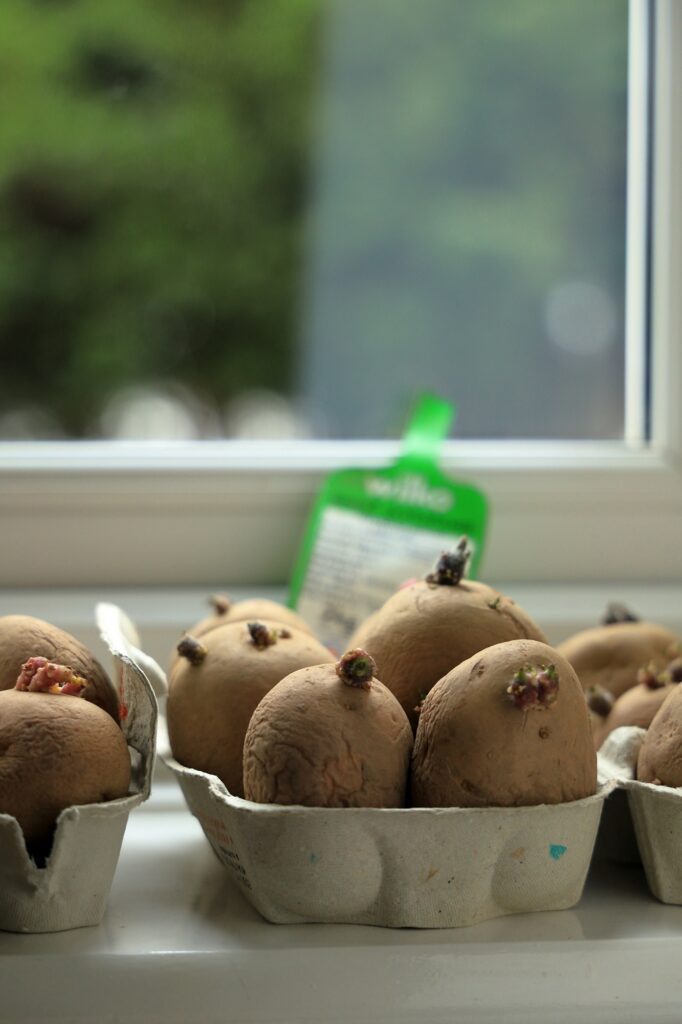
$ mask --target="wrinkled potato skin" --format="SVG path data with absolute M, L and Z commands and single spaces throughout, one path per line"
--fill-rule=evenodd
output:
M 644 782 L 655 782 L 675 788 L 682 786 L 682 684 L 676 684 L 652 720 L 640 749 L 637 767 L 637 778 Z
M 657 688 L 650 688 L 643 684 L 639 684 L 625 691 L 615 702 L 610 712 L 595 729 L 595 749 L 599 749 L 607 737 L 613 730 L 622 726 L 636 726 L 644 729 L 648 729 L 655 716 L 669 694 L 675 689 L 677 684 L 670 683 Z
M 411 792 L 413 806 L 472 807 L 554 804 L 577 800 L 597 792 L 596 760 L 587 706 L 577 677 L 568 663 L 553 648 L 535 641 L 515 640 L 484 649 L 449 672 L 429 693 L 421 711 L 412 760 Z M 560 674 L 557 701 L 545 708 L 519 709 L 505 692 L 517 670 L 527 664 L 545 668 L 552 663 Z
M 463 579 L 457 586 L 431 585 L 422 580 L 398 591 L 359 627 L 348 646 L 362 648 L 372 655 L 377 665 L 377 677 L 396 695 L 415 730 L 417 722 L 416 706 L 433 685 L 455 666 L 490 645 L 514 639 L 529 638 L 545 642 L 544 634 L 526 613 L 510 599 L 483 583 Z
M 625 622 L 588 629 L 578 633 L 559 644 L 556 649 L 572 664 L 585 690 L 594 685 L 599 685 L 611 692 L 616 698 L 637 684 L 637 671 L 653 661 L 662 670 L 675 655 L 675 648 L 679 648 L 680 640 L 674 633 L 662 626 L 643 622 Z
M 332 661 L 331 653 L 310 635 L 292 629 L 290 638 L 280 638 L 274 645 L 261 649 L 253 646 L 246 622 L 234 622 L 203 636 L 201 640 L 207 651 L 204 661 L 196 667 L 184 658 L 179 658 L 170 676 L 167 709 L 168 732 L 173 756 L 183 765 L 219 776 L 232 795 L 243 796 L 242 773 L 242 757 L 244 737 L 253 711 L 268 691 L 293 671 L 302 667 Z M 266 622 L 267 626 L 276 628 L 278 624 Z
M 48 841 L 60 811 L 70 806 L 112 800 L 127 795 L 131 776 L 130 759 L 125 739 L 121 730 L 101 708 L 78 697 L 6 690 L 0 693 L 0 812 L 16 816 L 28 842 Z
M 300 670 L 287 677 L 261 701 L 251 719 L 244 744 L 244 789 L 247 799 L 262 803 L 327 807 L 403 807 L 405 802 L 412 733 L 408 720 L 395 697 L 376 679 L 372 679 L 368 690 L 346 685 L 337 675 L 333 664 Z
M 51 624 L 30 616 L 18 615 L 0 616 L 0 691 L 14 688 L 23 663 L 33 656 L 43 656 L 56 663 L 68 666 L 78 675 L 86 679 L 89 684 L 83 694 L 84 699 L 101 707 L 118 723 L 119 719 L 119 700 L 113 685 L 104 669 L 83 644 L 68 633 Z

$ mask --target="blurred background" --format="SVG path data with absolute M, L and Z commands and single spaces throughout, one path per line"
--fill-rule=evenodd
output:
M 0 438 L 385 438 L 398 436 L 416 391 L 432 390 L 459 403 L 458 437 L 621 438 L 624 430 L 624 319 L 628 0 L 218 0 L 3 0 L 0 16 Z

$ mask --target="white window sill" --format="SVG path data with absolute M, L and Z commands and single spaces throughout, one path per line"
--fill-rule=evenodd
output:
M 149 801 L 130 817 L 105 919 L 101 926 L 48 935 L 0 934 L 0 976 L 3 994 L 2 1019 L 21 1024 L 55 1024 L 96 1019 L 104 1023 L 186 1024 L 228 1022 L 283 1024 L 316 1021 L 356 1024 L 403 1022 L 482 1024 L 498 1019 L 514 1024 L 593 1022 L 607 1024 L 678 1022 L 682 985 L 679 972 L 682 908 L 661 905 L 648 892 L 642 871 L 616 865 L 593 865 L 581 903 L 573 909 L 500 918 L 467 928 L 438 930 L 388 929 L 343 925 L 273 925 L 262 920 L 234 887 L 185 806 L 176 783 L 158 783 Z

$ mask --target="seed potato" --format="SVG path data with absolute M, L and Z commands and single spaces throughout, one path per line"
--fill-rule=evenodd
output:
M 298 670 L 285 678 L 263 698 L 251 718 L 244 744 L 244 791 L 247 799 L 262 803 L 327 807 L 404 807 L 412 734 L 406 715 L 393 694 L 374 677 L 375 665 L 364 651 L 355 650 L 347 653 L 336 665 L 326 664 Z
M 112 800 L 126 795 L 130 784 L 130 758 L 123 733 L 112 717 L 95 704 L 79 697 L 5 689 L 0 694 L 0 812 L 17 818 L 28 844 L 49 842 L 57 818 L 61 811 L 70 806 Z
M 624 726 L 636 726 L 644 729 L 648 729 L 658 711 L 671 692 L 675 689 L 677 684 L 669 683 L 652 688 L 644 683 L 639 683 L 623 693 L 615 702 L 610 712 L 595 730 L 595 749 L 599 749 L 609 734 L 617 728 Z
M 235 622 L 256 621 L 265 621 L 278 624 L 283 627 L 289 627 L 313 636 L 313 632 L 306 622 L 293 610 L 273 600 L 262 598 L 255 598 L 233 603 L 227 595 L 217 594 L 209 598 L 213 609 L 213 614 L 202 619 L 188 630 L 188 634 L 199 639 L 216 629 Z M 170 675 L 178 659 L 177 648 L 173 649 L 170 657 L 168 674 Z
M 591 628 L 577 633 L 557 646 L 557 650 L 571 663 L 585 690 L 597 684 L 609 690 L 616 698 L 638 683 L 637 674 L 641 668 L 652 663 L 659 669 L 663 669 L 679 650 L 680 639 L 668 629 L 656 624 L 637 621 L 625 621 Z
M 514 640 L 488 647 L 451 670 L 428 694 L 421 709 L 412 759 L 411 791 L 413 806 L 501 807 L 559 803 L 577 800 L 597 792 L 596 760 L 587 707 L 578 678 L 566 660 L 548 645 L 532 640 Z
M 42 656 L 55 663 L 67 665 L 79 676 L 83 677 L 89 684 L 84 692 L 84 699 L 104 709 L 115 721 L 119 722 L 119 701 L 114 687 L 105 670 L 82 643 L 68 633 L 45 621 L 27 615 L 8 615 L 0 618 L 0 692 L 13 688 L 24 663 L 31 657 Z
M 678 684 L 673 687 L 651 722 L 639 752 L 636 777 L 641 781 L 660 784 L 676 788 L 682 786 L 682 687 Z
M 436 682 L 456 665 L 492 644 L 522 638 L 545 641 L 544 634 L 528 615 L 512 600 L 486 584 L 462 578 L 461 573 L 455 581 L 447 572 L 448 563 L 457 555 L 445 554 L 432 574 L 399 590 L 360 626 L 350 641 L 350 646 L 365 649 L 377 663 L 377 676 L 398 698 L 414 729 L 417 722 L 417 707 Z
M 179 644 L 180 656 L 170 675 L 167 705 L 167 720 L 170 743 L 174 757 L 183 765 L 218 776 L 233 795 L 243 797 L 242 758 L 244 738 L 250 718 L 259 702 L 274 686 L 296 669 L 333 661 L 331 653 L 309 634 L 271 622 L 248 623 L 241 621 L 227 624 L 206 634 L 201 638 L 187 638 Z

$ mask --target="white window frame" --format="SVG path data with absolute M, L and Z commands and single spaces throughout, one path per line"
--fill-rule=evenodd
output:
M 682 573 L 682 72 L 682 1 L 654 0 L 654 93 L 650 310 L 644 292 L 646 158 L 642 141 L 646 127 L 642 112 L 631 104 L 628 199 L 626 438 L 623 442 L 452 441 L 446 446 L 444 464 L 452 474 L 480 485 L 490 498 L 492 514 L 483 574 L 494 581 L 544 582 L 679 581 Z M 373 442 L 208 442 L 172 444 L 89 443 L 23 443 L 0 446 L 0 587 L 31 587 L 123 585 L 274 585 L 286 582 L 310 504 L 323 475 L 334 467 L 383 465 L 397 454 L 397 444 Z M 646 0 L 631 1 L 631 90 L 647 74 Z M 650 315 L 652 344 L 652 414 L 650 443 L 642 442 L 643 335 Z

